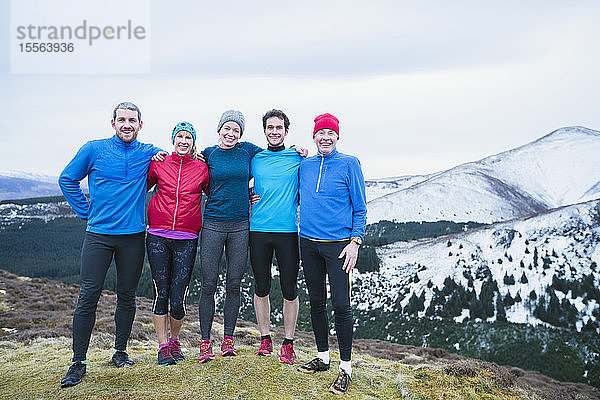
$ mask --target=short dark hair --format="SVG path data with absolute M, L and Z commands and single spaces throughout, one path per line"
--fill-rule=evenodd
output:
M 130 102 L 121 102 L 114 108 L 113 113 L 113 120 L 117 119 L 116 118 L 116 114 L 118 109 L 125 109 L 129 110 L 136 111 L 138 115 L 138 120 L 141 121 L 141 112 L 138 107 L 134 104 Z
M 284 127 L 286 132 L 287 132 L 289 128 L 290 122 L 287 116 L 283 111 L 277 109 L 273 109 L 269 111 L 262 117 L 263 126 L 263 130 L 266 130 L 266 124 L 268 119 L 272 117 L 276 117 L 282 119 L 284 122 Z

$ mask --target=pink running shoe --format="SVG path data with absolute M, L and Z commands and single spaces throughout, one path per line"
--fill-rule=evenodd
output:
M 168 346 L 169 344 L 169 351 L 175 361 L 183 361 L 185 358 L 182 353 L 181 350 L 180 343 L 178 339 L 169 339 Z
M 268 339 L 262 339 L 261 342 L 260 348 L 255 353 L 255 355 L 262 356 L 267 356 L 271 354 L 273 350 L 273 348 L 272 341 Z
M 198 362 L 201 364 L 209 361 L 214 359 L 214 355 L 212 347 L 210 341 L 206 340 L 207 341 L 203 341 L 200 345 L 200 353 Z
M 292 344 L 288 344 L 286 345 L 282 345 L 281 348 L 279 356 L 279 360 L 282 362 L 287 364 L 292 365 L 294 364 L 294 360 L 296 357 Z
M 234 343 L 233 338 L 229 336 L 225 336 L 225 337 L 221 344 L 221 355 L 224 356 L 238 356 L 237 352 L 234 347 Z

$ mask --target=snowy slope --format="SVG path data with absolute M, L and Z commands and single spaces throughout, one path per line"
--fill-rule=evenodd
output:
M 600 197 L 600 164 L 595 160 L 600 152 L 600 132 L 581 127 L 570 127 L 560 129 L 524 146 L 474 162 L 463 164 L 449 170 L 426 176 L 402 177 L 397 190 L 392 189 L 394 179 L 371 181 L 368 222 L 373 223 L 383 219 L 394 219 L 399 222 L 448 220 L 455 221 L 474 221 L 488 223 L 512 219 L 541 212 L 545 210 Z
M 57 177 L 53 177 L 45 175 L 33 174 L 17 171 L 2 171 L 0 174 L 0 200 L 9 200 L 60 195 L 62 194 L 57 182 Z
M 62 194 L 58 184 L 58 177 L 40 174 L 36 174 L 20 171 L 14 171 L 0 171 L 0 201 L 5 200 L 13 200 L 42 197 L 55 196 L 61 196 Z M 86 193 L 88 192 L 87 177 L 81 183 L 82 190 Z
M 377 248 L 377 253 L 383 264 L 378 272 L 358 273 L 356 281 L 363 295 L 356 305 L 364 309 L 384 309 L 392 312 L 399 296 L 404 295 L 400 303 L 405 308 L 412 294 L 419 296 L 425 292 L 425 310 L 431 300 L 434 288 L 442 288 L 447 277 L 467 288 L 468 280 L 466 276 L 472 275 L 475 292 L 480 293 L 482 282 L 489 277 L 497 282 L 500 295 L 504 297 L 509 293 L 513 298 L 518 294 L 524 300 L 507 309 L 507 321 L 536 324 L 541 322 L 533 316 L 534 305 L 526 300 L 532 291 L 545 296 L 554 276 L 571 281 L 581 280 L 585 275 L 593 274 L 595 287 L 600 286 L 600 268 L 596 268 L 592 263 L 600 264 L 600 201 L 597 200 L 561 208 L 530 217 L 522 218 L 439 238 L 395 243 Z M 556 294 L 561 301 L 566 297 L 579 311 L 578 329 L 592 317 L 592 312 L 599 307 L 596 300 L 584 301 L 582 297 L 571 298 L 571 293 L 565 294 L 557 290 Z M 515 284 L 504 284 L 504 275 L 512 275 L 515 279 Z M 539 256 L 537 266 L 533 260 L 536 249 Z M 528 278 L 526 283 L 519 282 L 523 274 Z M 469 309 L 464 309 L 462 317 L 469 316 Z M 542 265 L 544 256 L 550 261 L 546 266 Z

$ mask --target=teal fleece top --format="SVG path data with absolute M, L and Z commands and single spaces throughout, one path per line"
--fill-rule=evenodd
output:
M 300 165 L 300 212 L 299 235 L 304 238 L 316 240 L 342 240 L 357 237 L 363 238 L 365 233 L 367 211 L 364 179 L 359 161 L 356 157 L 340 153 L 335 148 L 329 155 L 318 154 L 303 160 Z
M 240 142 L 230 149 L 223 149 L 217 145 L 206 148 L 202 153 L 205 161 L 209 168 L 209 193 L 203 217 L 204 221 L 231 222 L 248 221 L 250 208 L 249 197 L 250 163 L 253 157 L 263 149 L 249 142 Z
M 138 233 L 145 231 L 144 209 L 147 189 L 146 184 L 146 176 L 152 156 L 162 150 L 152 145 L 143 143 L 136 140 L 130 143 L 124 143 L 116 134 L 110 138 L 90 141 L 83 145 L 71 161 L 62 172 L 59 178 L 59 185 L 64 196 L 79 218 L 87 220 L 87 231 L 93 233 L 118 235 Z M 80 181 L 87 176 L 90 193 L 90 201 L 87 200 L 80 187 Z
M 255 155 L 251 163 L 251 174 L 254 178 L 254 193 L 261 196 L 259 202 L 252 207 L 252 213 L 250 223 L 250 231 L 284 233 L 298 233 L 297 219 L 298 207 L 299 169 L 302 158 L 295 149 L 284 149 L 280 151 L 265 150 Z

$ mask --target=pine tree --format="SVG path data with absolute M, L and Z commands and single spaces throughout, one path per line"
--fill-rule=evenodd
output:
M 520 279 L 520 283 L 525 284 L 529 283 L 528 282 L 527 275 L 526 277 L 524 270 Z
M 513 275 L 508 275 L 506 271 L 504 276 L 503 281 L 505 285 L 513 285 L 515 284 L 515 280 Z
M 529 295 L 530 296 L 528 296 L 531 301 L 535 301 L 537 299 L 537 295 L 535 291 L 536 290 L 532 290 Z
M 522 299 L 520 295 L 520 291 L 518 291 L 514 299 L 514 302 L 517 303 L 523 302 L 522 301 Z
M 494 292 L 497 291 L 497 287 L 495 283 L 492 279 L 487 279 L 482 285 L 480 296 L 480 300 L 483 306 L 486 318 L 494 316 Z
M 510 292 L 507 292 L 507 293 L 503 300 L 503 304 L 507 307 L 512 307 L 510 306 L 514 305 L 514 300 L 510 294 Z M 501 297 L 499 296 L 498 296 L 499 298 Z
M 507 320 L 506 318 L 506 314 L 504 306 L 502 299 L 500 295 L 497 296 L 496 305 L 496 317 L 497 321 L 506 322 Z

